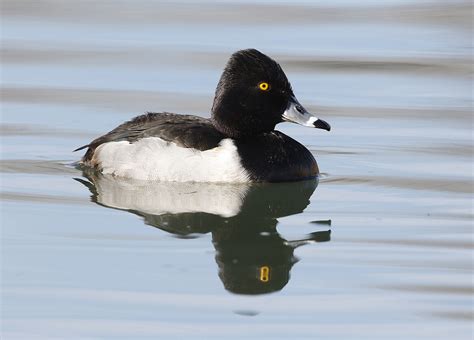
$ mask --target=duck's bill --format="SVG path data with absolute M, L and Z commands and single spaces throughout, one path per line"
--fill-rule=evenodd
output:
M 315 116 L 307 111 L 298 101 L 293 95 L 289 101 L 288 106 L 283 115 L 283 120 L 286 121 L 296 123 L 305 126 L 323 129 L 329 131 L 331 128 L 329 124 L 323 120 L 320 119 Z

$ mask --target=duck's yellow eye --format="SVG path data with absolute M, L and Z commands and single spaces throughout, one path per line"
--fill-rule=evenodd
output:
M 262 82 L 258 84 L 260 85 L 259 86 L 260 90 L 264 91 L 268 91 L 270 89 L 270 85 L 266 82 Z

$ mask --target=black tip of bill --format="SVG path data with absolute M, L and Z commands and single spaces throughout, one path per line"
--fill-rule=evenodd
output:
M 318 119 L 313 123 L 313 127 L 323 129 L 329 131 L 331 130 L 331 126 L 326 122 L 324 120 Z

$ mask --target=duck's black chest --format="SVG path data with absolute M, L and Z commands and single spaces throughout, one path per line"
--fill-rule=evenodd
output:
M 249 173 L 253 181 L 266 182 L 273 182 L 294 181 L 314 178 L 319 174 L 319 170 L 316 161 L 308 149 L 293 139 L 278 131 L 274 131 L 244 139 L 235 141 L 242 165 Z

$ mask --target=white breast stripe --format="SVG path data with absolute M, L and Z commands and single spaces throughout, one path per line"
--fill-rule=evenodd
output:
M 104 174 L 109 174 L 120 177 L 148 180 L 188 182 L 249 182 L 249 174 L 242 166 L 236 147 L 231 139 L 225 139 L 221 141 L 218 147 L 204 151 L 188 148 L 180 147 L 173 143 L 168 142 L 156 137 L 150 137 L 131 143 L 125 141 L 104 143 L 96 149 L 92 160 L 92 164 L 97 164 Z

